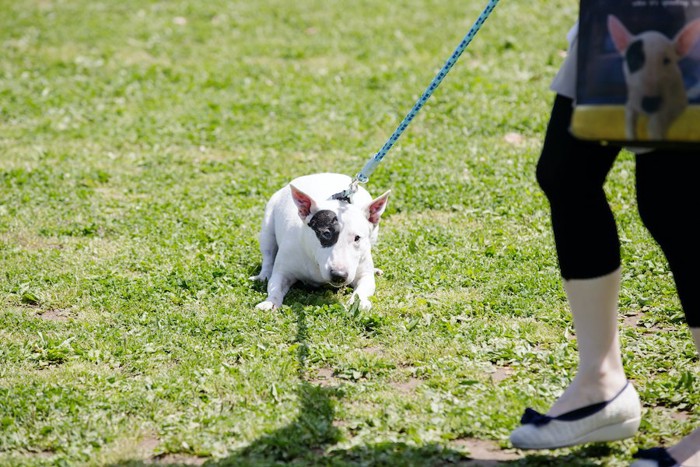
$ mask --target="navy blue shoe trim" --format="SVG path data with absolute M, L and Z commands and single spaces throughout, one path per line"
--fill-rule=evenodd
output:
M 527 424 L 532 424 L 536 426 L 542 426 L 547 424 L 553 420 L 564 421 L 576 421 L 590 416 L 602 410 L 619 396 L 627 387 L 631 383 L 627 382 L 623 388 L 612 399 L 580 408 L 554 417 L 542 414 L 531 408 L 526 408 L 521 418 L 520 423 L 524 425 Z
M 666 449 L 661 447 L 656 447 L 654 448 L 638 450 L 633 456 L 635 458 L 656 461 L 658 467 L 672 467 L 678 465 L 678 462 L 672 458 Z

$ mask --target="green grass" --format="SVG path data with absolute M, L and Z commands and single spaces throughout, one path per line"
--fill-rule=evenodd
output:
M 607 187 L 623 241 L 623 288 L 619 302 L 625 365 L 646 403 L 641 432 L 631 441 L 531 453 L 513 451 L 506 438 L 526 406 L 545 409 L 573 376 L 577 357 L 570 319 L 560 282 L 546 200 L 535 183 L 534 170 L 552 97 L 548 85 L 562 60 L 565 34 L 577 15 L 574 3 L 561 0 L 502 3 L 366 186 L 373 194 L 393 190 L 374 257 L 383 272 L 369 313 L 348 310 L 349 290 L 294 288 L 279 311 L 262 313 L 253 308 L 265 296 L 263 287 L 248 280 L 261 267 L 256 235 L 267 198 L 291 178 L 312 172 L 333 171 L 354 175 L 390 135 L 478 15 L 486 2 L 449 0 L 343 1 L 336 0 L 176 1 L 0 0 L 0 390 L 0 465 L 126 465 L 207 462 L 224 465 L 451 465 L 475 456 L 476 439 L 513 458 L 507 465 L 626 465 L 636 448 L 672 442 L 698 424 L 697 360 L 664 258 L 638 219 L 633 192 L 633 159 L 624 152 L 610 175 Z

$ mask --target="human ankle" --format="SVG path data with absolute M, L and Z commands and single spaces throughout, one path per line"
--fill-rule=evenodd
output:
M 627 381 L 624 372 L 609 372 L 593 371 L 587 370 L 579 373 L 570 385 L 551 407 L 547 414 L 551 416 L 557 416 L 567 412 L 593 404 L 611 400 L 624 388 Z
M 584 391 L 588 390 L 592 393 L 597 394 L 601 394 L 606 400 L 620 391 L 627 381 L 621 362 L 613 361 L 594 367 L 587 367 L 581 366 L 574 381 Z

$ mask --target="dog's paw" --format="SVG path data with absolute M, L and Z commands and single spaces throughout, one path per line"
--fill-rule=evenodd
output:
M 380 276 L 384 274 L 383 270 L 382 270 L 378 268 L 374 268 L 374 274 L 378 276 Z
M 258 304 L 257 304 L 255 308 L 259 310 L 268 311 L 276 309 L 278 307 L 273 302 L 269 301 L 264 301 Z
M 351 307 L 355 307 L 360 311 L 361 311 L 365 312 L 370 310 L 372 306 L 372 304 L 368 298 L 362 298 L 356 295 L 355 295 L 351 305 Z
M 269 275 L 261 273 L 257 275 L 248 277 L 250 278 L 248 279 L 252 281 L 264 282 L 268 280 L 269 280 Z

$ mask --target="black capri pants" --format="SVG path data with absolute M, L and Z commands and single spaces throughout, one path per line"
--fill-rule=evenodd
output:
M 583 279 L 601 277 L 620 267 L 620 244 L 615 221 L 603 188 L 608 173 L 622 147 L 584 141 L 573 137 L 569 130 L 573 108 L 571 99 L 556 95 L 536 173 L 538 183 L 549 200 L 555 242 L 561 273 L 564 279 Z M 664 149 L 636 155 L 636 189 L 638 208 L 643 223 L 662 250 L 669 264 L 689 327 L 700 327 L 700 237 L 693 222 L 700 212 L 700 151 L 681 151 Z

